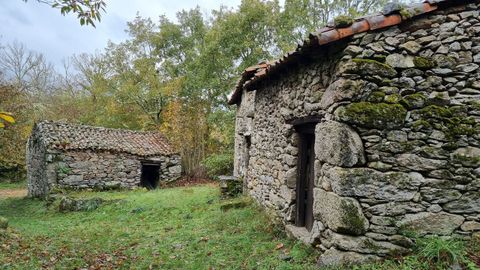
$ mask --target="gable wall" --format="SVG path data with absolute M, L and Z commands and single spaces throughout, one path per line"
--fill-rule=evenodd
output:
M 236 162 L 236 174 L 246 178 L 248 191 L 258 202 L 275 212 L 285 224 L 288 231 L 305 242 L 317 245 L 324 252 L 320 264 L 342 263 L 349 259 L 357 261 L 382 257 L 393 251 L 404 251 L 412 244 L 406 235 L 411 231 L 421 234 L 459 235 L 467 237 L 480 230 L 480 74 L 480 33 L 479 4 L 477 3 L 437 12 L 412 22 L 374 33 L 358 35 L 350 42 L 342 53 L 332 54 L 313 64 L 304 65 L 267 82 L 248 96 L 242 94 L 242 103 L 237 113 L 236 159 L 242 159 L 244 130 L 250 130 L 252 142 L 248 169 L 241 168 L 242 162 Z M 298 138 L 290 121 L 308 115 L 319 115 L 323 118 L 316 128 L 314 213 L 316 222 L 311 233 L 294 227 L 295 192 Z M 254 113 L 246 113 L 248 107 L 254 107 Z M 246 98 L 255 100 L 250 104 L 245 103 Z

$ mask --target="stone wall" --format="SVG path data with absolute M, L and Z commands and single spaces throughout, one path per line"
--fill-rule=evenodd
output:
M 46 168 L 47 163 L 46 160 L 46 151 L 45 147 L 40 139 L 36 136 L 32 136 L 27 142 L 26 157 L 26 164 L 27 168 L 34 168 L 27 170 L 28 191 L 29 196 L 34 197 L 38 197 L 42 196 L 47 193 L 49 189 L 49 185 L 47 181 L 46 170 L 39 168 Z
M 121 153 L 97 152 L 88 150 L 86 151 L 71 151 L 55 154 L 55 153 L 48 155 L 48 160 L 55 164 L 58 187 L 63 188 L 96 188 L 100 189 L 117 188 L 135 188 L 140 185 L 141 169 L 141 165 L 142 161 L 158 163 L 160 166 L 160 182 L 179 178 L 181 173 L 180 157 L 177 155 L 169 157 L 160 156 L 156 157 L 141 158 L 134 155 Z
M 310 57 L 318 60 L 300 65 L 279 76 L 265 81 L 252 92 L 244 92 L 237 114 L 236 131 L 236 175 L 246 178 L 249 192 L 259 203 L 272 210 L 282 219 L 291 234 L 307 243 L 315 245 L 324 252 L 319 263 L 327 264 L 374 259 L 396 252 L 405 252 L 413 242 L 408 237 L 413 232 L 420 235 L 456 235 L 467 238 L 480 230 L 480 39 L 479 1 L 475 3 L 446 9 L 382 31 L 360 34 L 347 41 L 324 47 L 324 54 Z M 321 119 L 316 128 L 315 154 L 314 225 L 311 231 L 293 226 L 295 215 L 295 188 L 297 173 L 298 136 L 292 124 L 294 120 L 314 115 Z M 244 136 L 251 136 L 251 146 L 247 156 L 245 155 Z M 249 156 L 249 163 L 241 161 Z
M 179 155 L 149 157 L 145 158 L 134 155 L 123 153 L 112 153 L 108 151 L 76 150 L 65 151 L 51 150 L 47 150 L 40 144 L 31 143 L 30 151 L 28 151 L 35 161 L 28 164 L 29 172 L 29 195 L 35 197 L 43 197 L 55 188 L 80 189 L 84 188 L 101 189 L 108 189 L 123 188 L 132 189 L 140 186 L 141 170 L 142 162 L 155 163 L 160 164 L 160 182 L 178 179 L 181 175 L 181 160 Z

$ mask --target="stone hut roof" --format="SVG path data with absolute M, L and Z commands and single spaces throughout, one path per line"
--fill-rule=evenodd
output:
M 400 24 L 402 22 L 414 20 L 422 15 L 428 14 L 436 10 L 443 9 L 456 4 L 474 2 L 476 0 L 426 0 L 426 1 L 408 6 L 404 6 L 397 3 L 390 3 L 385 6 L 381 13 L 366 16 L 354 19 L 352 23 L 345 23 L 334 25 L 332 23 L 317 31 L 309 34 L 309 37 L 303 43 L 299 44 L 295 50 L 287 53 L 280 59 L 270 62 L 263 62 L 245 69 L 227 103 L 231 105 L 239 102 L 244 88 L 248 90 L 255 86 L 259 82 L 264 80 L 296 63 L 300 62 L 303 56 L 314 50 L 321 50 L 328 44 L 351 37 L 356 34 L 372 31 Z
M 61 122 L 43 121 L 35 125 L 33 132 L 36 136 L 40 137 L 48 149 L 65 150 L 97 150 L 127 153 L 140 156 L 168 155 L 176 153 L 163 135 L 157 132 L 143 132 L 128 130 L 97 127 Z

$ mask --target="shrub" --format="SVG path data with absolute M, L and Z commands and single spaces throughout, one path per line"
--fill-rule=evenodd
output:
M 0 229 L 7 229 L 8 227 L 9 222 L 8 219 L 4 218 L 5 217 L 0 216 Z
M 213 154 L 208 157 L 202 161 L 202 164 L 205 168 L 209 177 L 216 178 L 220 175 L 231 175 L 233 171 L 233 154 L 231 153 L 224 153 L 222 154 Z

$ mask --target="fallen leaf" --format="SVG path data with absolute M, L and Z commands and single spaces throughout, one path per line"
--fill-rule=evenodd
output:
M 276 245 L 275 250 L 278 250 L 283 248 L 284 246 L 284 244 L 282 243 L 280 243 Z

